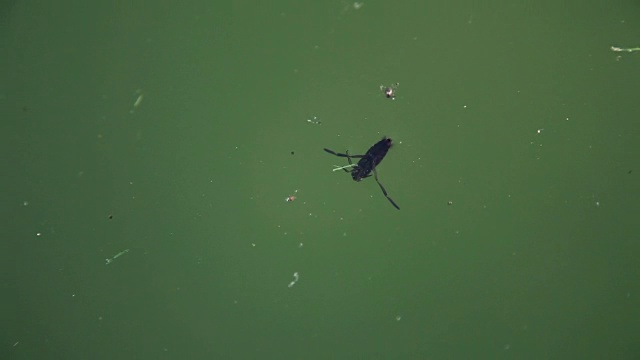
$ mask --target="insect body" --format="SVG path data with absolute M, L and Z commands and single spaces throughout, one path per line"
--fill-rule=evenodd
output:
M 378 179 L 376 168 L 384 158 L 392 145 L 392 140 L 385 137 L 375 144 L 363 155 L 350 155 L 348 152 L 344 153 L 337 153 L 329 149 L 324 148 L 325 151 L 336 156 L 342 157 L 346 157 L 349 163 L 352 167 L 350 171 L 345 169 L 344 170 L 351 173 L 353 180 L 358 182 L 367 177 L 371 176 L 372 171 L 376 181 L 380 187 L 384 195 L 396 209 L 400 209 L 396 203 L 389 197 L 387 192 Z M 352 158 L 358 158 L 360 159 L 356 165 L 353 165 Z

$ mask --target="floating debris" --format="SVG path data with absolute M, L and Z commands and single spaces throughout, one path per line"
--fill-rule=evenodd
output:
M 286 200 L 284 201 L 288 202 L 292 202 L 292 201 L 296 200 L 296 196 L 294 195 L 290 195 L 284 199 Z M 295 195 L 298 191 L 297 188 L 294 192 Z
M 141 103 L 143 99 L 144 95 L 142 94 L 140 94 L 137 98 L 133 105 L 134 108 L 138 107 Z
M 129 252 L 130 249 L 125 249 L 117 254 L 111 258 L 109 258 L 105 259 L 107 265 L 114 261 L 114 260 L 128 252 Z
M 299 276 L 298 272 L 294 272 L 293 274 L 294 280 L 289 283 L 288 287 L 290 288 L 295 285 L 298 281 L 299 280 Z
M 319 121 L 315 115 L 313 118 L 314 119 L 307 119 L 306 121 L 311 124 L 318 125 L 322 124 L 321 123 L 320 119 Z
M 144 97 L 144 94 L 143 94 L 141 89 L 137 89 L 135 93 L 138 95 L 133 105 L 133 108 L 129 111 L 132 115 L 134 113 L 137 107 L 139 107 Z
M 611 50 L 615 52 L 631 52 L 640 51 L 640 47 L 630 48 L 623 48 L 612 46 L 611 45 Z
M 399 85 L 399 83 L 396 83 L 388 86 L 382 85 L 380 85 L 380 90 L 384 92 L 385 96 L 390 99 L 395 100 L 395 92 Z

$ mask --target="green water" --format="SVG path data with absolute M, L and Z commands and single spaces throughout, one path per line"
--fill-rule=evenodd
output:
M 0 109 L 2 142 L 1 359 L 636 359 L 640 357 L 639 126 L 640 53 L 614 52 L 611 47 L 640 47 L 640 18 L 637 2 L 556 1 L 420 2 L 299 2 L 125 1 L 108 4 L 80 1 L 57 2 L 12 1 L 0 3 Z M 356 184 L 345 172 L 330 170 L 348 163 L 321 150 L 325 148 L 359 154 L 385 135 L 395 142 L 377 173 L 401 211 L 390 206 L 372 177 Z M 395 100 L 385 98 L 378 86 L 398 83 Z

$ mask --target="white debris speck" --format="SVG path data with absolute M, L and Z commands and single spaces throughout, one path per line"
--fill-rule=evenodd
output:
M 322 122 L 315 116 L 313 116 L 313 119 L 308 119 L 306 120 L 308 123 L 316 125 L 320 125 Z
M 140 94 L 137 98 L 133 105 L 134 108 L 138 107 L 141 103 L 143 99 L 144 95 L 142 94 Z
M 288 286 L 290 288 L 295 285 L 298 281 L 299 280 L 299 276 L 298 272 L 294 272 L 293 275 L 294 278 L 293 281 L 290 282 Z
M 141 89 L 137 89 L 135 93 L 137 96 L 132 108 L 131 108 L 129 112 L 132 114 L 135 112 L 136 108 L 138 108 L 140 105 L 144 97 L 144 94 L 143 94 Z

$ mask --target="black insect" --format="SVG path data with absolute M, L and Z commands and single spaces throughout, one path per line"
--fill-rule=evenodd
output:
M 378 179 L 376 168 L 384 158 L 392 145 L 392 139 L 385 137 L 375 144 L 363 155 L 350 155 L 348 152 L 344 153 L 337 153 L 329 149 L 324 148 L 325 151 L 336 156 L 347 158 L 350 165 L 352 165 L 350 171 L 345 169 L 344 170 L 351 173 L 353 180 L 358 182 L 367 177 L 371 176 L 372 171 L 376 181 L 380 187 L 384 195 L 396 209 L 400 209 L 398 205 L 389 197 L 385 189 Z M 360 158 L 357 164 L 353 165 L 351 158 Z

